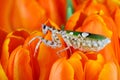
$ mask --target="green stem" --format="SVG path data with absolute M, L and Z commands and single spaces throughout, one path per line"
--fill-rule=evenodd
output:
M 68 20 L 73 13 L 73 9 L 72 2 L 71 0 L 67 0 L 67 8 L 66 19 Z

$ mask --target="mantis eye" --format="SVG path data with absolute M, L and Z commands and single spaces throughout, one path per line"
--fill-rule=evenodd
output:
M 45 35 L 47 33 L 48 29 L 48 27 L 46 25 L 42 24 L 42 31 Z

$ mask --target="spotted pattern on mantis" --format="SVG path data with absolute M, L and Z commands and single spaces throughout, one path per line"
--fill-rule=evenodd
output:
M 48 40 L 46 40 L 40 36 L 37 36 L 30 40 L 30 43 L 37 38 L 40 39 L 40 40 L 36 46 L 36 50 L 39 46 L 40 42 L 42 42 L 49 46 L 53 48 L 60 47 L 62 46 L 62 44 L 59 39 L 58 36 L 59 35 L 62 37 L 67 46 L 66 48 L 61 50 L 56 53 L 58 53 L 62 52 L 68 49 L 70 49 L 70 47 L 73 47 L 75 49 L 79 49 L 80 51 L 87 52 L 95 52 L 99 51 L 105 47 L 109 42 L 110 44 L 110 39 L 106 37 L 101 35 L 95 34 L 84 32 L 69 31 L 65 30 L 60 30 L 47 26 L 43 24 L 42 27 L 42 31 L 45 35 L 48 31 L 51 31 L 52 33 L 52 41 Z

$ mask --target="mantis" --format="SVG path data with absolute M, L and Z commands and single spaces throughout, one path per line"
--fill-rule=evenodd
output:
M 67 47 L 57 52 L 58 55 L 59 53 L 64 51 L 68 49 L 69 49 L 71 53 L 71 51 L 70 47 L 74 47 L 72 48 L 77 49 L 84 52 L 97 52 L 101 50 L 109 43 L 110 43 L 110 39 L 102 35 L 89 33 L 87 32 L 79 32 L 75 31 L 61 30 L 56 29 L 43 24 L 42 25 L 42 31 L 45 35 L 48 31 L 51 31 L 52 35 L 50 36 L 52 36 L 52 40 L 47 40 L 40 36 L 37 36 L 31 39 L 29 42 L 30 44 L 33 40 L 38 39 L 39 39 L 39 40 L 36 46 L 35 51 L 36 52 L 41 42 L 42 42 L 46 45 L 51 47 L 52 48 L 58 48 L 56 47 L 60 48 L 62 46 L 62 42 L 61 44 L 59 37 L 57 36 L 60 35 L 64 41 L 66 43 Z

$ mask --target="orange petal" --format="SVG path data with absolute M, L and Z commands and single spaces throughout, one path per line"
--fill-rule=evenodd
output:
M 22 29 L 18 29 L 8 34 L 8 37 L 12 35 L 14 36 L 18 36 L 24 38 L 25 39 L 30 35 L 26 30 Z
M 39 52 L 35 53 L 35 49 L 37 42 L 38 44 L 38 39 L 34 40 L 30 43 L 29 43 L 31 39 L 35 37 L 35 36 L 39 36 L 44 37 L 43 34 L 43 33 L 37 31 L 33 31 L 35 32 L 32 32 L 30 36 L 25 40 L 23 47 L 24 48 L 28 49 L 30 53 L 31 59 L 31 65 L 33 74 L 33 78 L 36 80 L 38 80 L 40 75 L 40 69 L 38 60 L 37 59 L 38 53 Z M 38 47 L 38 49 L 39 49 L 39 48 Z M 38 51 L 38 50 L 37 49 L 37 51 Z
M 102 67 L 100 64 L 94 61 L 88 61 L 90 62 L 86 63 L 85 70 L 85 79 L 88 80 L 97 80 L 98 77 L 98 73 L 101 71 Z
M 53 21 L 58 25 L 65 24 L 66 20 L 66 1 L 64 0 L 58 0 L 60 1 L 52 0 L 38 0 L 38 2 L 45 10 L 47 14 L 47 15 L 49 18 L 50 19 Z
M 108 44 L 104 49 L 100 51 L 100 52 L 104 58 L 105 60 L 105 62 L 113 61 L 117 61 L 116 60 L 115 54 L 113 48 L 111 44 Z
M 120 19 L 120 8 L 118 7 L 117 7 L 114 13 L 114 20 L 117 26 L 116 26 L 118 31 L 119 39 L 120 37 L 120 23 L 119 25 Z
M 6 39 L 5 40 L 3 44 L 2 52 L 1 57 L 1 63 L 3 67 L 5 70 L 6 72 L 6 67 L 9 57 L 9 56 L 14 49 L 18 46 L 24 43 L 24 39 L 20 37 L 10 36 L 12 37 L 10 37 Z M 14 44 L 14 45 L 13 46 L 13 44 Z
M 78 11 L 76 11 L 70 18 L 67 22 L 65 28 L 67 30 L 75 30 L 77 28 L 82 26 L 83 22 L 86 17 L 86 14 L 82 13 L 82 11 L 80 10 Z
M 112 34 L 112 33 L 106 25 L 106 24 L 102 18 L 101 16 L 97 15 L 90 15 L 90 16 L 86 18 L 84 22 L 82 28 L 81 26 L 82 31 L 89 32 L 97 34 L 100 34 L 105 36 L 111 38 Z M 95 29 L 94 30 L 94 28 L 95 28 Z
M 0 63 L 0 80 L 8 80 L 8 79 Z
M 102 19 L 103 17 L 105 24 L 106 22 L 107 27 L 108 25 L 112 32 L 112 39 L 111 40 L 112 46 L 111 46 L 113 50 L 114 48 L 114 54 L 111 54 L 116 57 L 116 58 L 119 62 L 120 65 L 120 53 L 119 55 L 120 51 L 120 44 L 118 34 L 118 30 L 117 32 L 118 28 L 117 29 L 116 25 L 111 17 L 105 16 L 103 14 Z M 109 51 L 110 49 L 107 50 Z M 112 51 L 110 51 L 110 52 L 111 52 Z
M 72 67 L 67 61 L 65 58 L 60 58 L 62 59 L 57 60 L 53 65 L 51 70 L 49 80 L 73 80 L 74 78 L 74 71 Z
M 85 54 L 88 58 L 88 59 L 95 60 L 97 59 L 97 55 L 98 53 L 89 52 Z
M 110 15 L 109 11 L 105 5 L 101 3 L 97 2 L 99 0 L 86 0 L 88 1 L 84 9 L 84 11 L 87 15 L 96 14 L 102 14 L 100 13 L 101 11 L 106 15 Z
M 8 62 L 7 69 L 7 75 L 10 80 L 14 80 L 13 79 L 14 71 L 13 73 L 14 69 L 14 64 L 13 66 L 14 62 L 15 56 L 17 52 L 19 52 L 22 47 L 23 46 L 20 46 L 15 49 L 14 50 L 11 54 Z
M 75 11 L 81 9 L 82 9 L 83 5 L 85 5 L 87 3 L 85 2 L 89 0 L 83 1 L 85 0 L 72 0 L 72 4 L 75 10 Z
M 18 28 L 24 27 L 25 28 L 29 31 L 31 31 L 37 29 L 39 30 L 40 27 L 42 26 L 39 26 L 47 20 L 47 17 L 45 11 L 37 2 L 38 1 L 30 0 L 24 0 L 18 1 L 20 0 L 15 0 L 13 4 L 12 11 L 10 17 L 12 26 L 12 30 L 13 28 L 14 30 Z
M 2 46 L 4 41 L 7 34 L 7 32 L 6 32 L 0 28 L 0 38 L 1 36 L 0 43 L 0 58 L 1 56 L 2 50 Z
M 28 80 L 33 80 L 32 75 L 32 70 L 30 64 L 30 55 L 28 51 L 28 50 L 25 49 L 20 46 L 14 50 L 11 54 L 8 65 L 8 74 L 10 79 L 17 80 L 25 80 L 30 79 Z
M 83 68 L 88 60 L 89 60 L 87 56 L 85 56 L 87 55 L 82 52 L 78 51 L 74 52 L 77 53 L 81 56 L 82 67 L 83 65 Z
M 98 80 L 118 80 L 118 74 L 117 65 L 116 67 L 115 63 L 111 62 L 107 63 L 106 63 L 103 68 L 101 72 L 100 73 L 99 78 L 98 76 Z
M 3 68 L 6 72 L 7 61 L 8 63 L 9 56 L 14 49 L 18 46 L 23 44 L 26 37 L 29 35 L 26 31 L 22 30 L 17 30 L 19 31 L 15 31 L 8 34 L 3 44 L 2 49 L 1 59 L 1 63 L 3 67 Z
M 2 15 L 0 18 L 0 28 L 4 29 L 7 33 L 8 32 L 12 31 L 11 25 L 9 19 L 10 15 L 9 17 L 11 10 L 12 6 L 11 6 L 13 2 L 13 0 L 0 0 L 0 4 L 1 6 L 0 11 L 0 15 Z
M 15 80 L 19 80 L 17 79 L 21 80 L 25 80 L 30 79 L 28 80 L 33 80 L 32 77 L 32 70 L 30 64 L 30 55 L 28 51 L 26 49 L 22 48 L 23 49 L 19 49 L 21 50 L 17 53 L 16 53 L 14 61 L 14 65 L 13 63 L 14 67 L 13 66 L 14 70 L 14 74 L 13 75 Z
M 85 74 L 85 79 L 88 80 L 97 80 L 100 72 L 102 68 L 104 62 L 103 58 L 99 53 L 98 58 L 96 61 L 92 60 L 89 60 L 85 65 L 85 70 L 84 68 Z
M 39 63 L 36 57 L 32 56 L 31 57 L 31 66 L 32 70 L 33 80 L 39 80 L 40 74 L 40 68 Z
M 80 57 L 79 53 L 76 52 L 74 53 L 73 54 L 70 58 L 71 59 L 68 59 L 69 64 L 70 63 L 74 70 L 74 80 L 83 80 L 84 79 L 83 76 L 83 68 L 82 64 L 80 60 L 81 60 L 81 55 Z
M 105 4 L 110 12 L 111 13 L 113 13 L 115 11 L 116 7 L 119 7 L 120 3 L 120 1 L 118 0 L 105 0 Z

